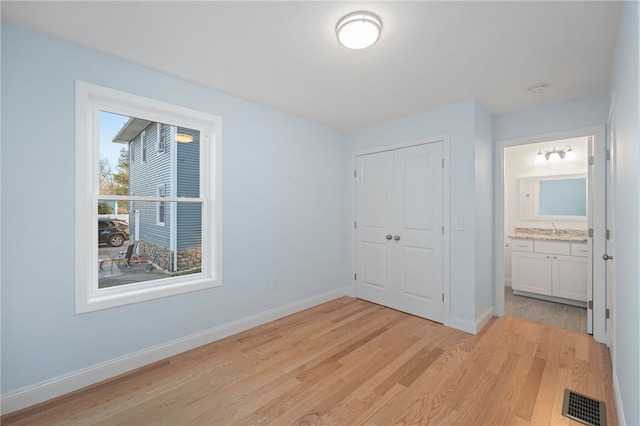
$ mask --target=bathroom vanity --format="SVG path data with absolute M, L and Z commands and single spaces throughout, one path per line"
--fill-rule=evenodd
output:
M 588 295 L 587 291 L 588 275 L 588 248 L 586 235 L 584 231 L 535 229 L 529 228 L 516 228 L 516 233 L 510 236 L 511 241 L 512 265 L 512 286 L 514 293 L 581 306 L 586 306 Z

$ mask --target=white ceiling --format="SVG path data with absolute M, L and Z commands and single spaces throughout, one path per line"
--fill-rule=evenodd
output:
M 474 98 L 494 114 L 502 114 L 544 104 L 574 99 L 608 90 L 620 8 L 620 2 L 571 1 L 567 2 L 480 1 L 346 2 L 246 2 L 242 1 L 150 2 L 145 1 L 111 2 L 19 2 L 1 1 L 2 21 L 57 38 L 266 106 L 341 130 L 349 130 Z M 383 20 L 382 38 L 371 48 L 359 51 L 348 50 L 336 42 L 335 25 L 343 15 L 358 10 L 369 10 Z M 536 95 L 528 94 L 527 87 L 540 82 L 549 82 L 549 91 Z

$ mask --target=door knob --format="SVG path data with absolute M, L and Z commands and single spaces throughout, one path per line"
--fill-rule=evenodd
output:
M 387 234 L 386 237 L 387 240 L 391 240 L 392 239 L 392 235 L 391 234 Z
M 613 258 L 613 256 L 611 256 L 605 253 L 602 257 L 603 259 L 603 260 L 607 261 L 608 260 L 612 260 Z
M 400 240 L 400 236 L 398 235 L 396 235 L 393 237 L 395 241 L 399 241 Z

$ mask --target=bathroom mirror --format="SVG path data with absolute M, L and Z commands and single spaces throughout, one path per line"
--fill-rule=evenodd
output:
M 586 174 L 576 175 L 546 176 L 521 178 L 519 183 L 520 219 L 539 220 L 587 220 L 587 195 L 588 191 Z

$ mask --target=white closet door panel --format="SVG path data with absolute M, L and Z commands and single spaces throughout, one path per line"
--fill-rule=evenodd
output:
M 443 304 L 442 300 L 443 284 L 443 195 L 444 175 L 442 166 L 443 148 L 442 143 L 434 143 L 399 149 L 394 152 L 394 172 L 395 176 L 394 195 L 394 230 L 400 239 L 394 242 L 401 254 L 401 268 L 397 278 L 400 291 L 398 297 L 399 309 L 423 317 L 442 322 L 443 318 Z
M 382 156 L 380 158 L 370 159 L 362 164 L 361 168 L 362 192 L 362 216 L 361 225 L 366 229 L 386 229 L 388 225 L 388 220 L 389 216 L 387 211 L 389 191 L 386 190 L 390 171 L 387 159 Z
M 390 257 L 389 242 L 386 237 L 391 231 L 392 212 L 391 205 L 391 200 L 393 188 L 393 152 L 382 152 L 369 155 L 358 157 L 356 161 L 357 178 L 356 183 L 356 257 L 356 294 L 360 298 L 384 305 L 386 300 L 394 297 L 389 288 L 389 277 L 392 270 Z
M 434 298 L 434 288 L 436 286 L 431 272 L 436 268 L 435 261 L 434 251 L 429 249 L 410 247 L 402 247 L 402 266 L 401 271 L 404 275 L 401 280 L 403 283 L 402 294 L 406 296 L 417 297 L 430 300 Z
M 385 244 L 379 244 L 368 242 L 362 242 L 362 249 L 363 250 L 362 257 L 363 262 L 362 275 L 362 283 L 365 285 L 381 288 L 385 288 L 387 285 L 387 248 Z
M 415 156 L 400 155 L 401 188 L 404 192 L 401 201 L 405 205 L 401 206 L 403 215 L 402 220 L 403 229 L 422 230 L 429 230 L 433 228 L 435 217 L 433 201 L 435 194 L 433 175 L 433 165 L 434 159 L 432 153 Z

